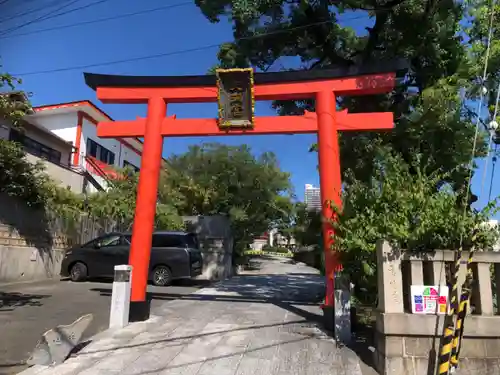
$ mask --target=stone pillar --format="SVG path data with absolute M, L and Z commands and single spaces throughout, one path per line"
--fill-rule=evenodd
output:
M 129 324 L 129 319 L 131 287 L 132 266 L 128 265 L 117 265 L 115 267 L 114 280 L 112 288 L 112 293 L 110 313 L 109 328 L 122 328 Z
M 376 245 L 377 261 L 377 276 L 379 300 L 378 303 L 378 310 L 383 313 L 404 313 L 403 296 L 403 286 L 401 268 L 401 250 L 395 249 L 386 240 L 379 240 Z
M 352 337 L 351 326 L 351 306 L 350 301 L 351 291 L 350 282 L 344 278 L 335 273 L 335 279 L 334 283 L 335 287 L 334 296 L 334 306 L 335 322 L 334 320 L 335 327 L 334 336 L 336 341 L 345 345 L 349 345 Z

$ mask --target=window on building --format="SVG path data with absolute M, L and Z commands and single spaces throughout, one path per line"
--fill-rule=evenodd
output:
M 115 159 L 115 154 L 106 148 L 89 138 L 87 141 L 87 154 L 109 165 L 114 165 Z
M 44 159 L 56 164 L 61 164 L 61 152 L 56 150 L 41 143 L 33 139 L 18 131 L 19 130 L 12 129 L 10 133 L 10 140 L 21 144 L 26 152 Z
M 135 172 L 139 172 L 140 169 L 131 163 L 125 160 L 123 162 L 123 167 L 126 168 L 128 167 L 133 169 Z

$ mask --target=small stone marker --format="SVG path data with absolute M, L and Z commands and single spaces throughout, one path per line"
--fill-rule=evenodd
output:
M 131 288 L 132 266 L 128 265 L 117 265 L 115 267 L 114 280 L 112 288 L 112 293 L 110 313 L 109 328 L 122 328 L 129 324 L 130 298 Z
M 26 363 L 29 365 L 56 365 L 64 362 L 74 348 L 80 341 L 83 334 L 93 320 L 93 314 L 88 314 L 81 317 L 71 324 L 69 325 L 60 325 L 44 333 L 38 342 L 33 352 Z
M 351 317 L 350 313 L 351 307 L 350 300 L 352 284 L 344 278 L 336 273 L 335 274 L 335 284 L 334 296 L 335 300 L 334 304 L 335 318 L 335 330 L 334 335 L 337 342 L 346 345 L 350 344 L 352 338 L 351 327 Z

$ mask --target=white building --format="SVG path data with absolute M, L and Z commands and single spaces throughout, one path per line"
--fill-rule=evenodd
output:
M 90 101 L 81 101 L 34 107 L 34 114 L 27 116 L 26 121 L 44 128 L 60 138 L 72 144 L 73 148 L 71 159 L 72 168 L 88 171 L 102 187 L 107 188 L 106 178 L 114 175 L 110 167 L 121 168 L 127 166 L 140 170 L 143 143 L 137 138 L 115 139 L 104 139 L 97 137 L 96 126 L 99 121 L 114 121 L 111 117 Z
M 304 200 L 308 210 L 314 211 L 318 211 L 321 210 L 322 206 L 321 201 L 320 188 L 314 186 L 310 184 L 306 184 L 305 189 Z
M 41 160 L 45 163 L 47 173 L 62 185 L 78 193 L 86 191 L 91 192 L 107 188 L 109 179 L 115 175 L 114 169 L 129 166 L 137 170 L 140 168 L 143 145 L 142 141 L 136 138 L 110 139 L 104 139 L 97 137 L 96 128 L 99 121 L 113 121 L 113 119 L 90 101 L 81 101 L 34 107 L 33 113 L 24 117 L 23 132 L 12 129 L 10 125 L 4 122 L 0 124 L 0 138 L 15 140 L 23 145 L 29 160 L 37 161 Z

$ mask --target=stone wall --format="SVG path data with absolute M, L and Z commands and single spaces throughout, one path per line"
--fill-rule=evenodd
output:
M 376 315 L 375 352 L 375 361 L 378 372 L 382 375 L 394 374 L 427 375 L 435 375 L 444 328 L 444 315 L 433 314 L 425 315 L 411 313 L 409 289 L 411 285 L 446 285 L 446 271 L 453 272 L 454 258 L 454 251 L 441 250 L 420 254 L 413 254 L 393 248 L 386 241 L 380 241 L 377 245 L 378 307 Z M 471 303 L 472 308 L 464 323 L 464 334 L 460 352 L 459 375 L 500 375 L 500 318 L 498 310 L 493 302 L 495 296 L 499 307 L 500 296 L 500 252 L 475 252 L 472 267 L 474 278 Z M 463 265 L 459 271 L 459 285 L 461 286 L 466 274 L 466 269 Z M 493 294 L 492 280 L 497 281 L 493 284 L 496 289 Z
M 49 217 L 45 212 L 28 207 L 25 203 L 0 193 L 0 282 L 10 282 L 36 280 L 58 277 L 60 270 L 60 265 L 64 254 L 64 250 L 76 244 L 85 242 L 107 231 L 107 223 L 101 223 L 84 216 L 77 222 L 65 222 L 61 217 Z
M 35 210 L 16 200 L 0 193 L 0 282 L 7 282 L 50 278 L 58 275 L 61 261 L 63 256 L 63 249 L 68 246 L 71 242 L 67 236 L 61 236 L 54 232 L 49 220 L 43 212 Z
M 233 238 L 231 234 L 230 223 L 228 218 L 221 216 L 191 216 L 184 218 L 188 230 L 197 234 L 200 245 L 200 249 L 202 250 L 204 263 L 201 278 L 211 280 L 220 280 L 233 276 L 233 270 L 232 258 L 233 248 Z
M 96 222 L 87 217 L 82 217 L 78 223 L 65 223 L 59 218 L 48 217 L 44 212 L 28 207 L 22 202 L 0 193 L 0 282 L 11 282 L 37 280 L 59 277 L 60 267 L 65 249 L 80 243 L 84 243 L 97 236 L 116 229 L 111 222 L 107 223 Z M 233 240 L 231 235 L 229 219 L 221 216 L 212 217 L 186 217 L 185 220 L 191 231 L 196 232 L 199 238 L 204 261 L 203 279 L 222 279 L 232 276 L 232 262 Z

